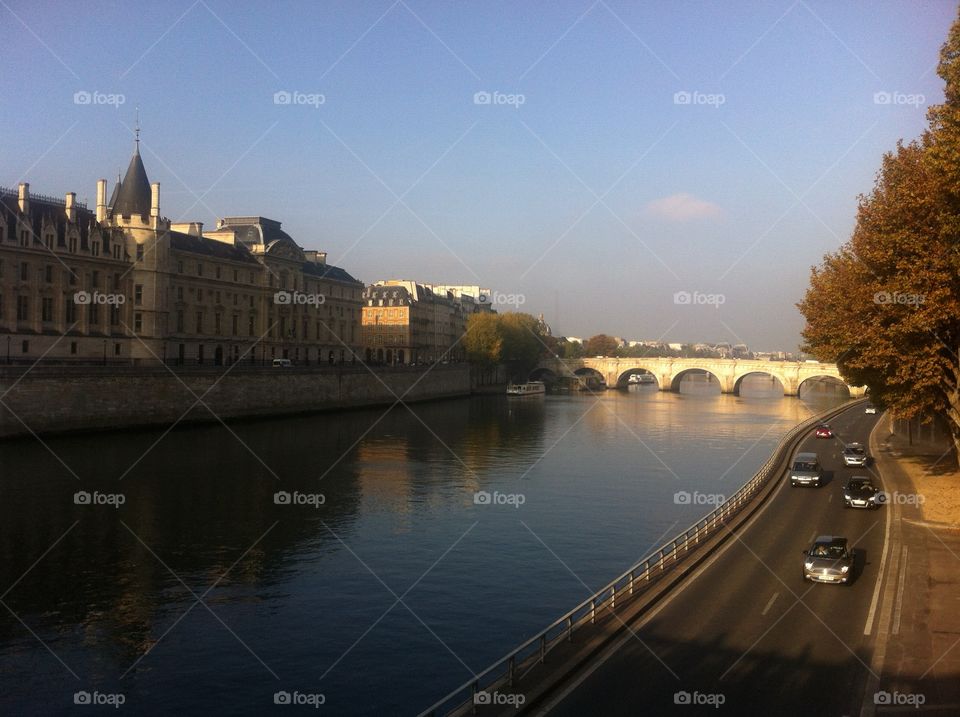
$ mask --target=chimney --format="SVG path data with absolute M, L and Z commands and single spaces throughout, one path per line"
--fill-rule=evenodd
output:
M 76 214 L 75 205 L 76 193 L 71 192 L 66 194 L 65 199 L 65 209 L 67 220 L 71 223 L 75 221 Z
M 151 185 L 151 217 L 159 217 L 160 213 L 160 183 L 158 182 Z
M 19 184 L 19 190 L 18 195 L 20 211 L 25 214 L 29 211 L 29 183 L 23 182 Z
M 103 222 L 106 218 L 106 198 L 107 182 L 104 178 L 97 181 L 96 218 L 97 222 Z

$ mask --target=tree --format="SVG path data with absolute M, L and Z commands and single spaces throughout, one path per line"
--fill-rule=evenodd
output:
M 489 368 L 501 362 L 503 339 L 500 329 L 499 315 L 491 313 L 482 312 L 473 314 L 468 317 L 465 336 L 463 341 L 467 355 L 468 360 L 485 368 Z
M 514 376 L 525 377 L 536 365 L 539 360 L 544 347 L 537 318 L 529 314 L 518 312 L 499 314 L 501 331 L 503 338 L 502 360 L 510 365 L 511 372 Z
M 604 334 L 598 334 L 587 340 L 584 345 L 584 352 L 586 356 L 613 356 L 618 348 L 618 343 L 614 338 Z
M 929 128 L 921 138 L 885 155 L 872 193 L 860 197 L 856 225 L 850 241 L 812 270 L 810 286 L 799 308 L 807 320 L 803 335 L 807 350 L 820 360 L 836 361 L 844 378 L 852 384 L 867 386 L 874 401 L 903 418 L 928 417 L 935 412 L 944 415 L 950 425 L 955 445 L 960 449 L 960 360 L 957 353 L 960 337 L 960 63 L 960 19 L 951 28 L 937 71 L 946 84 L 944 104 L 929 109 Z

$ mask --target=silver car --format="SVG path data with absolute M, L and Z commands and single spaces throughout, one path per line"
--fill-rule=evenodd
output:
M 843 458 L 845 466 L 850 467 L 862 467 L 867 465 L 868 457 L 865 448 L 859 443 L 854 442 L 847 445 L 843 451 Z
M 819 487 L 822 473 L 817 454 L 810 452 L 801 452 L 796 454 L 791 468 L 790 475 L 791 485 L 795 487 L 799 485 L 811 485 Z
M 839 536 L 822 535 L 818 536 L 809 550 L 804 551 L 803 578 L 810 581 L 833 583 L 847 583 L 852 576 L 854 560 L 853 555 L 847 548 L 847 539 Z

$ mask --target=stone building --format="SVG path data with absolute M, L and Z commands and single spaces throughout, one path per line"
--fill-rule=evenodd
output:
M 366 288 L 363 295 L 364 303 L 362 310 L 361 333 L 365 360 L 372 363 L 401 364 L 420 364 L 441 361 L 463 361 L 466 355 L 462 342 L 468 315 L 482 308 L 470 298 L 459 297 L 452 291 L 436 292 L 427 285 L 408 280 L 389 280 L 379 282 Z
M 106 179 L 97 182 L 97 206 L 94 214 L 68 194 L 65 201 L 29 197 L 29 185 L 21 185 L 17 194 L 0 190 L 0 329 L 8 334 L 7 343 L 19 358 L 88 359 L 102 351 L 111 359 L 131 360 L 135 363 L 224 364 L 240 361 L 263 364 L 277 357 L 304 364 L 338 363 L 359 357 L 362 284 L 341 268 L 326 264 L 326 253 L 303 250 L 281 227 L 280 222 L 257 216 L 223 218 L 213 230 L 205 231 L 202 223 L 174 223 L 160 215 L 160 186 L 149 183 L 137 142 L 125 175 L 115 186 L 108 203 Z

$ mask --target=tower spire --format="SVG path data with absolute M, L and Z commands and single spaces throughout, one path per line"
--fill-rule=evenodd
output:
M 136 107 L 135 132 L 135 152 L 139 155 L 139 136 L 140 132 L 139 113 L 139 106 L 137 103 Z

